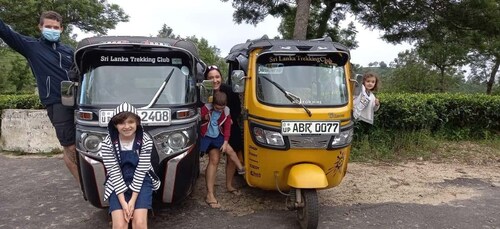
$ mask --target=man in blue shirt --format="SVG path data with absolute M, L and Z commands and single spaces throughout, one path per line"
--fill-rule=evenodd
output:
M 56 131 L 57 137 L 60 143 L 64 148 L 64 160 L 66 165 L 79 184 L 79 179 L 76 161 L 75 136 L 74 112 L 72 107 L 66 107 L 61 104 L 61 81 L 69 80 L 68 73 L 73 61 L 73 49 L 66 45 L 60 43 L 60 35 L 63 30 L 62 23 L 62 16 L 56 12 L 52 11 L 46 11 L 41 14 L 38 27 L 43 35 L 39 38 L 21 35 L 13 30 L 0 19 L 0 38 L 10 47 L 22 55 L 26 58 L 36 80 L 38 89 L 39 97 L 43 105 L 46 107 L 49 118 Z

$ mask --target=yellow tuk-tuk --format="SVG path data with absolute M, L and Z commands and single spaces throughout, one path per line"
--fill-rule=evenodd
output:
M 230 83 L 234 91 L 243 94 L 241 119 L 243 123 L 244 153 L 244 163 L 247 170 L 245 179 L 249 186 L 267 190 L 276 190 L 287 196 L 287 209 L 297 210 L 298 219 L 302 228 L 316 228 L 318 224 L 318 203 L 317 190 L 332 188 L 339 185 L 346 173 L 353 133 L 352 109 L 353 105 L 353 88 L 351 83 L 350 54 L 348 48 L 327 38 L 308 40 L 278 40 L 264 38 L 251 40 L 233 47 L 226 59 L 229 64 Z

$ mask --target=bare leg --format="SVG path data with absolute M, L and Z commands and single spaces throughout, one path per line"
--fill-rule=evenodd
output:
M 135 229 L 144 229 L 148 228 L 147 225 L 148 222 L 147 221 L 148 209 L 135 209 L 134 212 L 132 220 L 132 228 Z
M 206 202 L 209 203 L 217 203 L 215 196 L 214 185 L 215 187 L 216 174 L 218 165 L 220 158 L 220 151 L 217 149 L 213 149 L 208 152 L 209 158 L 209 162 L 207 163 L 206 172 L 205 170 L 206 180 L 207 191 Z M 217 207 L 214 205 L 210 204 L 212 208 L 213 207 Z
M 243 167 L 243 166 L 240 161 L 235 151 L 231 148 L 229 148 L 226 153 L 229 159 L 235 164 L 238 169 L 242 169 Z
M 112 228 L 115 229 L 124 229 L 128 228 L 128 224 L 125 220 L 125 219 L 123 215 L 123 210 L 115 210 L 111 212 L 112 220 Z
M 228 157 L 226 159 L 226 171 L 225 169 L 226 177 L 226 185 L 227 191 L 231 192 L 237 189 L 233 187 L 233 180 L 236 169 L 236 166 L 234 162 Z
M 72 146 L 64 146 L 64 152 L 63 159 L 67 167 L 79 185 L 80 185 L 79 175 L 78 172 L 78 168 L 76 162 L 77 153 L 76 155 L 76 149 L 75 145 L 70 145 Z

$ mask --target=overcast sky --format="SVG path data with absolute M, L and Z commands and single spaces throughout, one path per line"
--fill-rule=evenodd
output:
M 234 23 L 232 16 L 234 10 L 230 1 L 224 3 L 219 0 L 178 0 L 174 1 L 156 0 L 143 0 L 139 1 L 123 0 L 108 0 L 108 2 L 120 5 L 130 17 L 129 22 L 118 24 L 115 30 L 109 31 L 108 35 L 119 35 L 156 36 L 164 23 L 173 29 L 173 33 L 182 37 L 195 35 L 207 39 L 210 45 L 218 47 L 221 51 L 221 56 L 225 57 L 233 45 L 244 42 L 248 39 L 254 39 L 266 34 L 271 38 L 279 34 L 277 30 L 280 19 L 269 17 L 263 22 L 256 26 L 245 24 L 238 25 Z M 383 61 L 388 64 L 396 58 L 398 53 L 411 47 L 408 45 L 401 45 L 395 46 L 386 43 L 379 38 L 381 33 L 374 31 L 370 31 L 357 24 L 358 31 L 357 38 L 360 46 L 356 49 L 351 51 L 351 62 L 365 66 L 374 61 Z M 83 39 L 86 35 L 81 35 L 76 39 Z

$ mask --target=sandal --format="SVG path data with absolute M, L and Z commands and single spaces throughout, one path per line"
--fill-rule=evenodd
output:
M 244 175 L 246 173 L 245 168 L 245 167 L 240 168 L 242 169 L 237 169 L 237 173 L 240 175 Z
M 216 209 L 221 208 L 221 206 L 216 199 L 216 201 L 211 201 L 205 200 L 205 201 L 209 206 L 210 207 Z
M 232 194 L 236 196 L 240 196 L 242 194 L 240 190 L 236 189 L 232 189 L 234 190 L 228 190 L 227 192 Z

